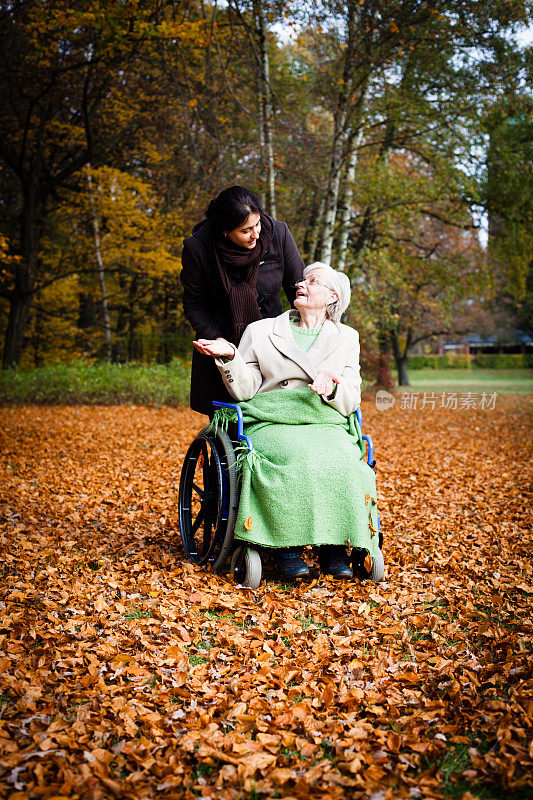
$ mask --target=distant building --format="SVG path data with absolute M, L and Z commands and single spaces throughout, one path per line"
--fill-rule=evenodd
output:
M 454 352 L 470 354 L 489 354 L 493 353 L 512 354 L 529 353 L 533 352 L 533 339 L 531 335 L 518 329 L 510 329 L 491 335 L 483 335 L 475 333 L 468 334 L 440 344 L 438 348 L 439 354 Z

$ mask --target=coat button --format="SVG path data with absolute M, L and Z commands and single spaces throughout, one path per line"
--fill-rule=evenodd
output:
M 283 386 L 287 386 L 288 385 L 288 381 L 289 380 L 285 379 L 281 381 L 281 385 Z

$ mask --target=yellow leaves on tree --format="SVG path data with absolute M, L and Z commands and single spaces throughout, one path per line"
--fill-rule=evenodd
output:
M 107 167 L 92 170 L 95 210 L 101 222 L 101 244 L 104 263 L 113 269 L 119 266 L 135 270 L 152 277 L 163 277 L 167 275 L 177 275 L 181 263 L 168 251 L 167 227 L 180 225 L 176 217 L 163 215 L 159 208 L 159 201 L 150 185 L 136 176 Z M 76 206 L 79 222 L 89 217 L 90 213 L 87 195 L 83 192 L 78 199 Z M 91 251 L 92 243 L 90 237 L 87 246 Z

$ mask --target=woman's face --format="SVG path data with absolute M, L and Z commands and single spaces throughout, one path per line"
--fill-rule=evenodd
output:
M 319 267 L 308 272 L 303 280 L 297 284 L 296 297 L 294 303 L 295 307 L 299 310 L 305 309 L 315 312 L 324 309 L 337 298 L 337 294 L 328 288 L 327 283 L 327 272 Z
M 243 248 L 252 249 L 254 248 L 261 230 L 261 222 L 259 213 L 251 213 L 247 218 L 242 225 L 229 232 L 225 232 L 225 236 L 235 244 Z

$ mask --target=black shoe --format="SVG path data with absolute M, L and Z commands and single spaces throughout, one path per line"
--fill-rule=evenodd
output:
M 346 549 L 343 545 L 322 545 L 319 549 L 319 561 L 322 574 L 329 574 L 336 578 L 347 579 L 353 577 L 352 570 L 348 564 Z
M 275 556 L 278 568 L 286 578 L 292 579 L 302 577 L 309 575 L 309 569 L 302 557 L 303 548 L 281 548 L 276 551 Z

